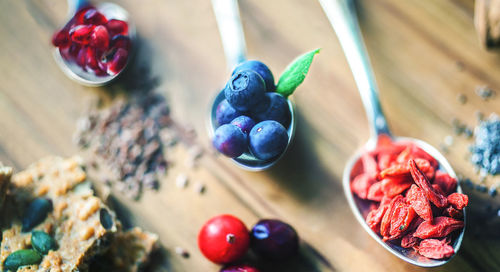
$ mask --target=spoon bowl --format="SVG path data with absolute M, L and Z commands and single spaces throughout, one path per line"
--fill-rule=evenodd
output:
M 287 147 L 280 155 L 269 160 L 261 160 L 257 158 L 252 154 L 248 151 L 244 153 L 240 156 L 231 160 L 238 166 L 246 170 L 253 171 L 261 171 L 269 168 L 275 164 L 283 157 L 294 138 L 296 127 L 295 110 L 295 106 L 293 102 L 289 99 L 287 99 L 288 106 L 291 114 L 290 123 L 287 129 L 288 139 Z M 218 94 L 215 98 L 212 104 L 210 111 L 208 123 L 208 127 L 209 135 L 211 139 L 214 137 L 214 132 L 219 127 L 218 123 L 216 119 L 216 113 L 217 107 L 225 98 L 223 89 Z
M 351 209 L 356 218 L 365 231 L 375 240 L 386 249 L 401 259 L 412 264 L 423 267 L 434 267 L 443 265 L 449 261 L 459 250 L 464 236 L 465 226 L 453 241 L 451 245 L 456 253 L 450 258 L 442 260 L 438 260 L 427 258 L 419 254 L 412 248 L 407 249 L 390 242 L 384 242 L 381 236 L 371 230 L 365 220 L 370 210 L 371 201 L 361 199 L 352 193 L 350 183 L 355 176 L 362 172 L 361 154 L 373 149 L 373 144 L 369 142 L 364 147 L 357 151 L 355 155 L 348 160 L 343 173 L 343 183 L 344 193 Z M 392 139 L 396 143 L 413 143 L 433 157 L 439 162 L 439 170 L 445 172 L 456 179 L 457 177 L 453 169 L 446 159 L 437 149 L 425 142 L 417 139 L 404 137 L 397 137 Z M 457 193 L 463 193 L 459 183 L 457 185 Z M 463 220 L 466 221 L 466 213 L 464 209 L 463 214 Z
M 127 59 L 127 63 L 121 71 L 114 75 L 98 76 L 83 69 L 75 63 L 64 59 L 61 55 L 59 48 L 54 48 L 53 52 L 53 56 L 56 62 L 63 72 L 65 74 L 71 79 L 83 85 L 94 87 L 106 85 L 115 79 L 126 69 L 128 64 L 134 53 L 136 38 L 136 32 L 135 25 L 131 22 L 129 14 L 126 10 L 117 4 L 107 2 L 105 3 L 100 3 L 94 7 L 108 19 L 118 19 L 127 22 L 128 26 L 128 35 L 132 45 Z M 68 12 L 69 20 L 74 16 L 77 11 L 90 4 L 86 1 L 78 0 L 68 0 Z

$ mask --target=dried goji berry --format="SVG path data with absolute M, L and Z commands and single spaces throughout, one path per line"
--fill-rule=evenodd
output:
M 435 184 L 433 184 L 431 185 L 434 190 L 438 193 L 444 195 L 445 195 L 445 194 L 439 185 Z
M 391 153 L 382 153 L 378 155 L 378 165 L 379 169 L 385 169 L 391 167 L 395 162 L 396 155 Z
M 446 195 L 448 195 L 454 192 L 455 192 L 457 185 L 457 180 L 446 173 L 442 171 L 438 170 L 437 170 L 435 174 L 435 177 L 433 183 L 439 185 L 439 186 Z
M 411 223 L 415 217 L 415 212 L 409 205 L 402 201 L 398 203 L 394 210 L 393 215 L 391 219 L 390 231 L 389 232 L 390 236 L 385 240 L 392 240 L 400 238 L 408 229 Z
M 373 231 L 377 233 L 380 229 L 380 225 L 382 218 L 387 210 L 389 206 L 390 205 L 380 205 L 378 209 L 370 211 L 367 216 L 366 221 L 368 225 Z
M 401 239 L 401 246 L 404 248 L 411 248 L 415 246 L 420 242 L 420 238 L 416 237 L 413 236 L 413 232 L 411 232 L 407 234 Z
M 447 206 L 447 198 L 433 189 L 428 179 L 417 165 L 414 160 L 410 159 L 408 163 L 412 176 L 415 182 L 423 191 L 427 199 L 429 199 L 435 205 L 439 208 L 443 208 L 443 207 Z
M 370 154 L 366 153 L 364 153 L 361 157 L 362 162 L 363 166 L 364 172 L 365 173 L 376 175 L 378 172 L 378 166 L 376 161 Z
M 414 182 L 410 179 L 405 177 L 396 177 L 392 178 L 385 178 L 385 179 L 381 181 L 381 189 L 385 196 L 393 197 L 401 193 L 410 187 L 413 183 Z
M 383 179 L 387 177 L 393 177 L 410 176 L 410 168 L 407 162 L 406 163 L 400 164 L 396 164 L 388 168 L 381 171 L 379 175 L 381 179 Z M 416 158 L 414 160 L 419 169 L 425 174 L 427 178 L 431 179 L 434 177 L 435 171 L 434 169 L 428 161 L 424 159 Z
M 461 210 L 467 206 L 468 204 L 468 196 L 464 194 L 458 193 L 451 193 L 447 198 L 448 202 L 455 208 L 459 210 Z
M 411 150 L 412 150 L 410 146 L 408 146 L 400 153 L 396 159 L 397 162 L 401 164 L 405 164 L 410 158 L 411 160 Z
M 380 234 L 385 237 L 390 235 L 390 225 L 392 216 L 394 212 L 395 208 L 399 203 L 404 201 L 402 195 L 398 195 L 392 199 L 389 205 L 389 207 L 385 213 L 381 221 L 380 226 Z
M 384 195 L 381 188 L 382 184 L 382 182 L 377 182 L 373 184 L 372 184 L 368 191 L 367 198 L 369 200 L 378 201 L 379 203 L 382 199 Z
M 406 198 L 406 200 L 419 216 L 426 221 L 428 221 L 432 222 L 433 217 L 432 212 L 431 206 L 428 199 L 425 196 L 422 190 L 417 186 L 413 184 L 410 189 L 407 193 Z
M 418 249 L 419 254 L 428 258 L 437 259 L 449 258 L 450 257 L 454 254 L 454 248 L 449 245 L 443 241 L 436 239 L 425 239 L 420 242 Z
M 451 206 L 449 206 L 443 211 L 443 215 L 451 217 L 457 219 L 461 219 L 463 218 L 463 214 L 462 211 L 455 208 Z
M 353 181 L 351 183 L 351 188 L 352 192 L 356 194 L 359 198 L 364 199 L 366 199 L 369 189 L 375 182 L 377 182 L 375 178 L 371 175 L 366 173 L 362 173 L 355 177 Z
M 424 221 L 423 223 L 418 226 L 413 236 L 423 239 L 444 237 L 456 230 L 463 228 L 465 222 L 448 217 L 445 217 L 441 216 L 442 217 L 434 217 L 434 224 L 432 224 L 428 221 Z

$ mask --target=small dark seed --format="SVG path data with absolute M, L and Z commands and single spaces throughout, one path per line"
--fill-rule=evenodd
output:
M 478 183 L 475 187 L 476 190 L 482 193 L 486 193 L 488 190 L 488 189 L 485 185 L 479 184 Z
M 52 203 L 50 200 L 43 198 L 35 198 L 30 204 L 24 214 L 22 221 L 22 231 L 25 232 L 30 231 L 34 227 L 44 221 L 48 214 L 52 209 Z
M 497 194 L 497 188 L 493 186 L 488 190 L 488 194 L 492 197 L 495 197 Z
M 107 209 L 103 208 L 101 208 L 100 211 L 100 222 L 102 226 L 106 229 L 111 229 L 113 226 L 113 221 Z
M 468 178 L 467 177 L 464 181 L 465 186 L 469 187 L 470 188 L 474 188 L 474 185 L 472 181 Z
M 16 271 L 18 267 L 28 265 L 39 264 L 42 258 L 41 257 L 39 253 L 34 250 L 30 249 L 24 249 L 13 252 L 6 259 L 3 266 L 9 270 Z
M 56 249 L 56 242 L 50 235 L 43 231 L 32 231 L 31 241 L 33 248 L 43 255 L 48 254 L 49 251 L 52 250 Z

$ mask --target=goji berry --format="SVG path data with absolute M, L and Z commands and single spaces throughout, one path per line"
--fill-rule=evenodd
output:
M 417 227 L 414 236 L 418 237 L 422 239 L 444 237 L 456 230 L 463 228 L 465 222 L 448 217 L 445 217 L 441 216 L 442 217 L 434 217 L 434 224 L 428 221 L 425 221 Z
M 406 178 L 397 177 L 393 178 L 387 178 L 381 181 L 381 189 L 385 196 L 393 197 L 401 193 L 407 189 L 413 184 L 413 180 Z
M 437 170 L 435 174 L 435 177 L 433 183 L 439 185 L 439 186 L 446 195 L 448 195 L 455 191 L 457 186 L 457 180 L 446 173 L 442 171 L 438 170 Z
M 468 196 L 464 194 L 458 193 L 451 193 L 447 198 L 449 203 L 455 208 L 459 210 L 461 210 L 467 206 L 468 204 Z
M 391 153 L 382 153 L 378 155 L 378 165 L 379 169 L 386 169 L 392 166 L 395 162 L 396 155 Z
M 380 224 L 380 234 L 385 237 L 389 236 L 390 232 L 390 227 L 391 219 L 393 215 L 395 208 L 399 203 L 404 201 L 402 195 L 398 195 L 392 199 L 386 212 L 385 212 Z
M 455 219 L 461 219 L 463 218 L 463 214 L 462 211 L 455 208 L 451 206 L 449 206 L 443 211 L 443 215 L 451 217 Z
M 432 222 L 433 217 L 432 212 L 431 206 L 428 200 L 425 196 L 422 190 L 417 186 L 413 184 L 410 189 L 407 193 L 406 198 L 406 200 L 419 216 L 426 221 L 428 221 Z
M 356 194 L 359 198 L 364 199 L 366 199 L 368 194 L 369 188 L 376 182 L 377 182 L 375 178 L 371 175 L 366 173 L 362 173 L 355 177 L 353 181 L 351 183 L 351 191 Z
M 439 208 L 443 208 L 443 207 L 447 206 L 447 198 L 433 189 L 428 179 L 417 165 L 414 160 L 410 159 L 408 163 L 412 176 L 415 182 L 423 191 L 426 197 Z
M 415 211 L 408 205 L 403 201 L 398 203 L 397 202 L 393 215 L 391 219 L 390 231 L 389 232 L 390 236 L 385 240 L 392 240 L 400 238 L 408 229 L 411 223 L 415 217 Z
M 378 201 L 379 203 L 382 199 L 384 195 L 384 194 L 381 188 L 382 184 L 382 182 L 377 182 L 373 184 L 372 184 L 368 191 L 367 198 L 369 200 Z
M 370 154 L 366 153 L 364 153 L 361 157 L 362 162 L 364 171 L 364 173 L 372 174 L 375 176 L 378 172 L 378 166 L 376 161 Z
M 418 252 L 423 256 L 434 259 L 440 259 L 447 258 L 451 257 L 454 253 L 454 248 L 449 245 L 444 242 L 446 241 L 442 241 L 437 239 L 426 239 L 421 241 L 418 247 Z
M 367 216 L 366 221 L 368 225 L 373 231 L 377 233 L 380 229 L 380 225 L 382 218 L 386 212 L 389 206 L 390 205 L 380 205 L 378 209 L 370 211 Z
M 434 190 L 438 193 L 443 195 L 444 196 L 445 194 L 439 185 L 435 184 L 433 184 L 431 185 Z
M 401 164 L 405 164 L 408 160 L 412 158 L 411 155 L 411 150 L 412 150 L 410 146 L 408 146 L 400 153 L 396 159 L 397 162 Z
M 411 232 L 407 234 L 401 239 L 401 246 L 404 248 L 411 248 L 417 245 L 420 241 L 421 240 L 417 237 L 413 237 L 413 232 Z

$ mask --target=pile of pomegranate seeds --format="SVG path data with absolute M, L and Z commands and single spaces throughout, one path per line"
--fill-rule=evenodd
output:
M 363 154 L 361 158 L 362 172 L 356 176 L 352 178 L 350 186 L 353 193 L 359 198 L 372 202 L 371 209 L 366 218 L 366 222 L 373 231 L 381 236 L 384 241 L 389 241 L 405 248 L 412 248 L 421 255 L 433 259 L 450 258 L 454 253 L 454 248 L 450 245 L 455 234 L 464 227 L 463 216 L 463 210 L 468 203 L 467 195 L 456 193 L 457 180 L 439 169 L 439 162 L 423 150 L 411 143 L 394 143 L 389 139 L 384 139 L 375 150 Z
M 108 19 L 95 8 L 96 7 L 88 6 L 79 10 L 71 20 L 60 30 L 55 33 L 52 39 L 53 45 L 59 48 L 61 56 L 67 61 L 75 63 L 85 71 L 92 73 L 98 76 L 116 75 L 125 67 L 131 46 L 131 42 L 128 34 L 128 24 L 124 21 L 113 19 Z

